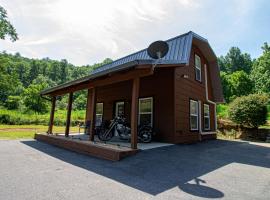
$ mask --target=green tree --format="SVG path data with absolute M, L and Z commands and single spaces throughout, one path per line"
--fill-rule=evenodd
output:
M 262 46 L 263 53 L 255 62 L 252 69 L 251 74 L 251 78 L 253 81 L 255 85 L 255 91 L 258 93 L 270 93 L 270 46 L 266 43 L 265 42 L 263 48 Z
M 235 71 L 237 72 L 232 73 L 229 80 L 231 87 L 231 94 L 234 96 L 238 97 L 247 95 L 252 93 L 253 91 L 253 84 L 248 75 L 248 74 L 243 71 Z
M 224 72 L 221 72 L 221 78 L 223 89 L 224 97 L 227 103 L 238 97 L 250 94 L 253 92 L 253 83 L 250 79 L 248 75 L 248 74 L 243 71 L 237 71 L 231 74 L 228 74 Z
M 226 72 L 230 74 L 237 71 L 241 71 L 241 70 L 249 74 L 253 64 L 251 59 L 250 55 L 246 53 L 242 53 L 240 49 L 237 47 L 231 47 L 229 51 L 224 58 L 223 56 L 222 56 L 218 58 L 218 62 L 220 67 L 220 70 Z
M 6 107 L 10 110 L 14 110 L 19 108 L 21 103 L 21 97 L 19 96 L 9 96 L 5 104 Z
M 25 89 L 22 96 L 23 96 L 23 102 L 25 106 L 28 110 L 31 110 L 39 113 L 43 113 L 47 111 L 48 107 L 48 101 L 44 99 L 40 96 L 40 92 L 48 86 L 45 84 L 32 84 L 27 88 Z
M 1 6 L 0 7 L 0 39 L 4 39 L 3 40 L 7 37 L 5 36 L 9 36 L 12 42 L 16 41 L 18 38 L 18 36 L 15 29 L 12 24 L 8 21 L 7 14 L 6 10 Z
M 85 110 L 86 106 L 86 104 L 87 98 L 85 94 L 80 94 L 74 101 L 74 109 L 79 110 Z
M 60 71 L 61 75 L 60 73 L 61 78 L 61 82 L 59 83 L 63 83 L 67 81 L 68 75 L 68 63 L 66 59 L 62 59 L 60 63 Z

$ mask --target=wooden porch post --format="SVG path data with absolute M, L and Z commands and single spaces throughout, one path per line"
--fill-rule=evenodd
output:
M 87 128 L 86 126 L 85 134 L 88 134 L 89 136 L 90 129 L 89 124 L 90 126 L 91 119 L 90 112 L 91 114 L 90 110 L 91 112 L 91 106 L 92 90 L 90 89 L 88 89 L 87 99 L 86 110 L 85 121 L 85 125 L 89 126 Z
M 67 116 L 66 123 L 65 136 L 68 137 L 69 135 L 71 116 L 72 104 L 73 98 L 73 94 L 72 91 L 69 95 L 68 105 L 67 110 Z
M 90 120 L 91 120 L 89 132 L 89 139 L 90 141 L 94 141 L 94 135 L 95 121 L 96 105 L 96 88 L 94 88 L 96 87 L 92 88 L 91 105 L 90 112 Z
M 132 93 L 132 97 L 131 114 L 131 148 L 133 149 L 137 149 L 137 136 L 138 118 L 138 101 L 139 93 L 140 79 L 141 78 L 137 77 L 133 79 Z
M 54 116 L 55 110 L 56 98 L 54 95 L 51 100 L 52 105 L 51 106 L 50 120 L 49 123 L 48 132 L 46 133 L 51 134 L 52 134 L 53 125 L 54 121 Z

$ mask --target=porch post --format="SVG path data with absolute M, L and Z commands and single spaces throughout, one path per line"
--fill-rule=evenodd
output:
M 94 141 L 94 136 L 95 120 L 96 104 L 96 88 L 94 88 L 96 87 L 92 88 L 91 105 L 90 112 L 90 120 L 91 120 L 89 132 L 89 139 L 90 141 Z
M 71 93 L 73 92 L 69 93 L 68 105 L 67 109 L 67 113 L 66 126 L 65 133 L 65 137 L 68 137 L 69 135 L 71 116 L 72 105 L 73 97 L 73 93 Z
M 88 89 L 87 99 L 86 110 L 85 121 L 85 125 L 87 126 L 85 130 L 85 134 L 88 134 L 89 136 L 90 129 L 89 124 L 90 126 L 91 118 L 90 113 L 91 109 L 91 105 L 92 91 L 91 89 Z
M 132 92 L 132 97 L 131 114 L 131 148 L 133 149 L 137 149 L 137 135 L 138 117 L 138 101 L 139 91 L 140 79 L 141 78 L 137 77 L 133 79 Z
M 49 123 L 48 132 L 46 133 L 51 134 L 52 134 L 53 125 L 54 121 L 54 116 L 55 110 L 56 98 L 54 95 L 51 100 L 52 105 L 51 106 L 50 119 Z

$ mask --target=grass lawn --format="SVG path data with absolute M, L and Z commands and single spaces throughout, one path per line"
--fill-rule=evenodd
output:
M 33 138 L 35 133 L 42 132 L 46 132 L 48 128 L 48 126 L 40 125 L 0 125 L 0 139 L 26 139 Z M 64 133 L 65 127 L 63 126 L 54 126 L 52 130 L 56 133 Z M 70 130 L 72 132 L 78 132 L 79 128 L 75 126 L 76 127 L 71 127 Z

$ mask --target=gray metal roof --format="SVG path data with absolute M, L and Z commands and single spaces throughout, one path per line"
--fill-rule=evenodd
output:
M 111 63 L 101 66 L 93 71 L 91 74 L 79 79 L 72 81 L 50 88 L 46 89 L 41 92 L 42 96 L 50 93 L 70 86 L 78 84 L 85 81 L 91 80 L 98 77 L 105 75 L 109 73 L 115 72 L 127 69 L 136 65 L 151 64 L 157 61 L 149 57 L 147 53 L 147 48 L 137 52 L 116 60 Z M 203 41 L 203 43 L 209 47 L 208 49 L 209 55 L 215 58 L 216 57 L 207 40 L 204 38 L 191 31 L 189 32 L 170 39 L 166 41 L 169 46 L 169 50 L 166 56 L 159 60 L 158 64 L 189 64 L 189 60 L 192 46 L 193 38 L 199 41 Z
M 167 42 L 169 46 L 169 50 L 166 56 L 161 59 L 159 63 L 166 64 L 181 64 L 188 63 L 192 41 L 192 37 L 196 35 L 192 32 L 189 32 L 182 35 L 173 38 L 166 41 Z M 92 73 L 93 74 L 113 68 L 119 65 L 121 65 L 125 63 L 137 60 L 154 60 L 147 55 L 147 49 L 142 50 L 124 57 L 116 60 L 111 63 L 102 66 L 94 70 Z

